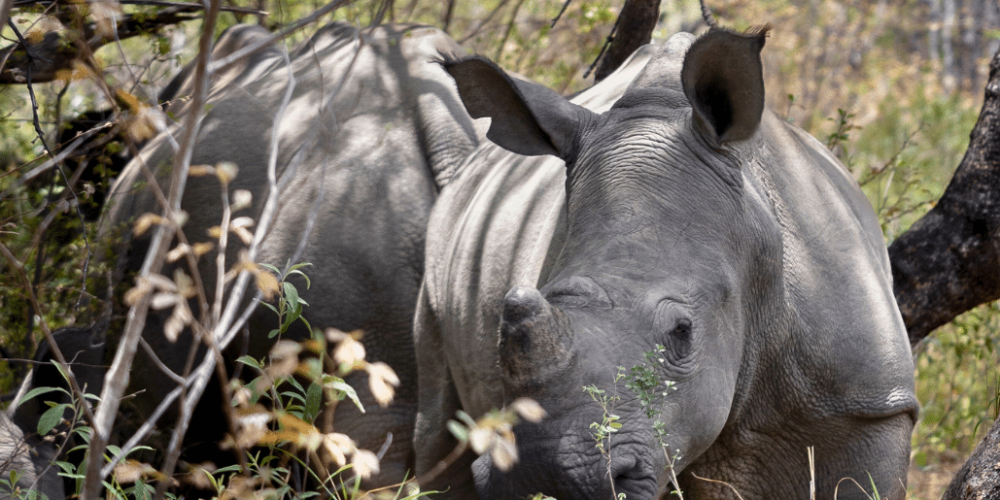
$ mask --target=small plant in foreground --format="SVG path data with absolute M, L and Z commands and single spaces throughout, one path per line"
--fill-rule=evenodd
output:
M 674 381 L 660 379 L 658 366 L 664 362 L 665 347 L 657 343 L 653 350 L 644 352 L 644 360 L 630 369 L 621 366 L 617 367 L 617 372 L 614 378 L 615 388 L 621 380 L 627 379 L 626 387 L 635 394 L 647 418 L 653 421 L 652 427 L 666 459 L 675 489 L 671 492 L 682 500 L 683 495 L 679 488 L 674 464 L 681 458 L 680 449 L 671 454 L 668 450 L 666 425 L 660 418 L 660 409 L 664 400 L 675 387 Z M 621 428 L 620 416 L 614 413 L 614 405 L 622 399 L 617 393 L 608 396 L 605 391 L 594 385 L 587 385 L 583 389 L 602 409 L 602 422 L 593 422 L 590 426 L 598 449 L 606 458 L 608 465 L 608 478 L 611 479 L 610 467 L 611 459 L 611 436 Z M 616 493 L 612 482 L 612 491 L 617 499 L 624 499 L 624 493 Z

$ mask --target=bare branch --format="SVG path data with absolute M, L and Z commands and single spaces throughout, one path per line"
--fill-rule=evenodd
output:
M 565 12 L 569 5 L 572 0 L 566 0 L 560 10 L 556 17 L 551 22 L 550 28 L 554 28 L 558 22 Z
M 2 26 L 6 25 L 11 11 L 14 3 L 13 0 L 0 0 L 0 31 L 2 31 Z M 2 69 L 3 64 L 0 64 L 0 69 Z
M 122 395 L 128 385 L 130 369 L 145 322 L 152 294 L 147 294 L 129 310 L 127 322 L 113 362 L 106 376 L 97 417 L 93 423 L 93 432 L 89 449 L 89 458 L 82 494 L 83 500 L 100 500 L 102 487 L 101 464 Z M 186 117 L 179 151 L 175 156 L 168 200 L 169 205 L 164 212 L 164 218 L 175 221 L 174 215 L 179 211 L 195 139 L 206 103 L 209 78 L 208 63 L 212 48 L 215 25 L 220 1 L 214 0 L 205 15 L 194 77 L 195 83 L 190 114 Z M 144 263 L 140 271 L 140 279 L 160 271 L 174 234 L 174 224 L 157 226 Z M 164 481 L 158 488 L 158 497 L 161 497 L 168 481 Z M 172 474 L 173 464 L 169 464 L 169 469 Z
M 652 33 L 659 19 L 660 0 L 626 0 L 605 46 L 607 49 L 606 58 L 597 57 L 601 62 L 595 74 L 595 81 L 602 80 L 612 73 L 636 50 L 641 46 L 647 44 L 651 41 Z M 702 4 L 706 9 L 704 0 Z
M 715 18 L 706 0 L 700 0 L 700 5 L 703 19 L 707 25 L 711 28 L 718 28 L 717 20 Z

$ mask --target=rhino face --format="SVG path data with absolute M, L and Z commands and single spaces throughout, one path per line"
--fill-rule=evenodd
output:
M 712 445 L 735 410 L 740 375 L 750 358 L 748 332 L 761 330 L 760 317 L 780 298 L 781 236 L 760 204 L 747 201 L 758 193 L 753 186 L 745 186 L 742 170 L 755 155 L 754 137 L 763 109 L 763 87 L 759 54 L 766 30 L 743 34 L 715 30 L 692 44 L 690 37 L 673 39 L 609 112 L 597 116 L 539 87 L 509 80 L 489 63 L 475 59 L 447 65 L 472 116 L 493 118 L 488 137 L 504 148 L 523 154 L 556 154 L 567 163 L 567 240 L 541 288 L 516 287 L 505 296 L 500 324 L 499 360 L 506 401 L 527 395 L 538 400 L 551 416 L 539 424 L 524 424 L 516 428 L 521 463 L 505 474 L 494 467 L 490 456 L 479 457 L 473 468 L 477 490 L 482 498 L 513 498 L 540 492 L 560 498 L 611 498 L 623 492 L 630 498 L 654 498 L 667 487 L 670 466 L 678 473 Z M 601 423 L 605 413 L 581 388 L 592 385 L 620 398 L 609 411 L 620 416 L 621 427 L 603 453 L 598 450 L 590 423 Z M 658 381 L 650 417 L 635 391 L 625 388 L 629 377 L 615 381 L 616 371 L 645 363 L 647 352 L 656 352 L 649 365 Z M 661 440 L 653 426 L 659 420 L 667 434 Z

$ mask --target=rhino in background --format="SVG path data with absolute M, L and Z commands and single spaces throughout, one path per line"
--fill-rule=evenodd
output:
M 767 29 L 741 34 L 715 29 L 698 39 L 682 32 L 668 40 L 623 94 L 600 84 L 569 102 L 544 87 L 513 80 L 479 57 L 445 63 L 471 116 L 492 118 L 487 138 L 442 191 L 429 222 L 424 283 L 418 305 L 415 330 L 419 373 L 419 408 L 415 441 L 418 475 L 433 468 L 456 444 L 443 424 L 459 408 L 476 417 L 525 395 L 538 401 L 550 416 L 514 427 L 521 462 L 505 473 L 496 467 L 490 454 L 460 459 L 429 489 L 451 488 L 442 498 L 512 499 L 542 493 L 559 498 L 646 500 L 669 495 L 672 468 L 686 499 L 733 499 L 810 498 L 809 448 L 815 451 L 816 498 L 863 499 L 866 492 L 842 478 L 851 478 L 887 499 L 904 498 L 912 429 L 918 412 L 907 336 L 893 297 L 889 262 L 876 214 L 849 173 L 817 140 L 766 110 L 760 55 Z M 610 459 L 597 448 L 591 425 L 606 417 L 583 388 L 592 385 L 622 399 L 611 410 L 623 425 L 605 444 Z M 614 375 L 644 363 L 648 352 L 657 353 L 648 364 L 657 380 L 650 419 L 636 394 Z M 654 419 L 663 423 L 663 443 L 654 428 Z
M 380 26 L 360 31 L 341 22 L 322 27 L 313 37 L 288 54 L 295 82 L 291 101 L 280 123 L 273 122 L 290 81 L 284 49 L 275 43 L 213 77 L 205 116 L 193 152 L 192 165 L 234 162 L 240 169 L 229 190 L 245 189 L 253 193 L 253 207 L 233 214 L 259 220 L 268 193 L 267 168 L 274 126 L 278 137 L 277 174 L 281 191 L 276 218 L 261 245 L 257 260 L 282 268 L 290 258 L 314 264 L 306 269 L 312 286 L 297 282 L 301 297 L 309 304 L 304 314 L 314 328 L 334 327 L 345 331 L 361 329 L 368 360 L 386 362 L 402 380 L 392 404 L 382 409 L 368 390 L 364 373 L 348 376 L 366 409 L 364 415 L 352 404 L 337 405 L 334 429 L 353 438 L 361 448 L 377 451 L 393 436 L 371 486 L 397 483 L 413 468 L 412 431 L 416 408 L 416 374 L 412 337 L 412 318 L 422 274 L 425 226 L 438 189 L 478 143 L 479 135 L 459 99 L 453 81 L 435 60 L 446 54 L 462 53 L 462 49 L 439 29 L 412 25 Z M 123 312 L 120 293 L 132 286 L 132 276 L 142 266 L 151 231 L 142 237 L 126 237 L 120 246 L 110 244 L 110 235 L 127 234 L 135 218 L 146 212 L 160 213 L 141 170 L 148 164 L 166 192 L 174 151 L 170 144 L 180 126 L 172 126 L 145 146 L 112 187 L 109 207 L 101 222 L 102 243 L 117 260 L 115 315 Z M 190 217 L 183 229 L 192 243 L 209 239 L 205 231 L 219 223 L 222 214 L 219 182 L 213 177 L 191 177 L 181 205 Z M 129 391 L 144 390 L 122 405 L 138 426 L 174 387 L 140 348 L 132 369 Z M 219 392 L 209 388 L 200 403 L 185 447 L 194 459 L 205 460 L 226 432 Z M 172 371 L 182 373 L 193 339 L 189 330 L 174 344 L 165 337 L 162 328 L 172 311 L 150 311 L 142 337 Z M 249 354 L 262 357 L 274 342 L 267 333 L 277 326 L 277 316 L 261 306 L 249 320 Z M 257 26 L 236 26 L 226 31 L 215 44 L 215 60 L 270 34 Z M 109 365 L 122 331 L 112 323 L 112 328 L 96 332 L 108 345 L 102 364 Z M 200 273 L 211 298 L 215 285 L 214 259 L 201 259 Z M 184 71 L 170 86 L 180 96 L 191 92 L 191 80 Z M 167 110 L 179 118 L 188 112 L 189 102 L 177 101 Z M 231 237 L 227 263 L 235 264 L 241 244 Z M 305 339 L 305 329 L 297 323 L 285 338 Z M 176 419 L 176 406 L 159 420 L 164 428 Z M 128 438 L 130 426 L 122 421 L 114 430 Z M 238 345 L 226 353 L 233 360 L 242 353 Z M 32 458 L 37 467 L 48 456 Z M 173 276 L 170 265 L 161 274 Z M 196 319 L 200 308 L 191 302 Z

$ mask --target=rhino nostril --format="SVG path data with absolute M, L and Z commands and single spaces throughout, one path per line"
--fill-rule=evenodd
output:
M 610 471 L 613 485 L 616 494 L 626 493 L 628 498 L 639 497 L 651 497 L 656 492 L 657 478 L 639 462 L 635 456 L 621 456 L 612 458 Z

